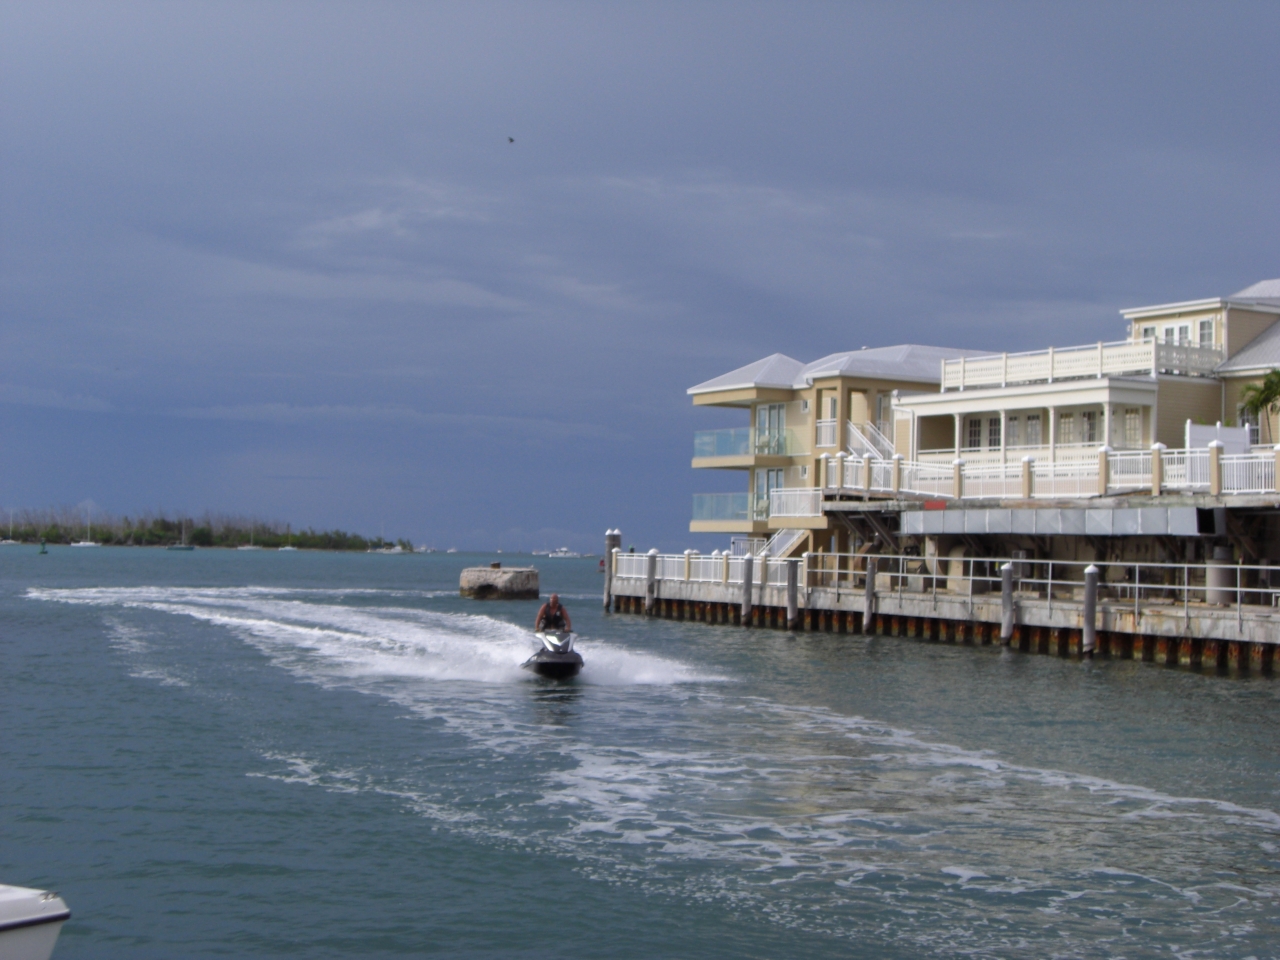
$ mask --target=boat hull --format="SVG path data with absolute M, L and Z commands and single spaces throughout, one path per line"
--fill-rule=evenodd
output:
M 0 884 L 0 958 L 7 960 L 48 960 L 53 950 L 63 924 L 71 915 L 64 901 L 55 893 L 29 888 Z
M 522 666 L 538 675 L 546 678 L 559 680 L 570 679 L 578 675 L 584 664 L 582 657 L 577 652 L 558 653 L 542 650 L 532 656 Z
M 54 948 L 64 921 L 56 920 L 27 926 L 0 929 L 0 956 L 10 960 L 49 960 Z

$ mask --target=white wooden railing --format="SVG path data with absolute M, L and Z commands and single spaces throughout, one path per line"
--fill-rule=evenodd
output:
M 897 457 L 889 461 L 840 456 L 826 466 L 823 486 L 774 489 L 769 498 L 769 515 L 775 517 L 817 517 L 823 514 L 823 497 L 864 493 L 949 498 L 956 498 L 956 464 L 910 461 Z M 1096 451 L 1093 460 L 1041 461 L 972 464 L 959 460 L 961 499 L 1014 498 L 1090 498 L 1103 494 L 1099 475 L 1101 451 Z M 1161 469 L 1160 489 L 1202 493 L 1214 490 L 1214 459 L 1209 449 L 1175 450 L 1157 449 L 1150 451 L 1106 451 L 1107 474 L 1106 495 L 1154 489 L 1153 464 L 1158 456 Z M 1280 449 L 1219 457 L 1218 491 L 1225 495 L 1276 493 L 1276 463 Z
M 1188 375 L 1211 375 L 1223 358 L 1220 351 L 1191 344 L 1169 344 L 1151 340 L 1125 341 L 1021 353 L 968 357 L 942 361 L 942 391 L 1005 386 L 1010 384 L 1038 382 L 1129 374 L 1153 374 L 1164 371 Z

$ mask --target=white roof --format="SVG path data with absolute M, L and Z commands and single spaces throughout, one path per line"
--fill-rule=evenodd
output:
M 1216 372 L 1225 373 L 1265 368 L 1267 369 L 1280 367 L 1280 321 L 1273 324 L 1231 357 L 1216 368 Z
M 1231 299 L 1243 298 L 1247 299 L 1264 298 L 1280 298 L 1280 278 L 1260 281 L 1232 295 Z
M 806 387 L 818 378 L 839 376 L 871 378 L 936 384 L 940 382 L 940 361 L 965 356 L 984 356 L 990 352 L 984 351 L 907 344 L 832 354 L 806 365 L 779 353 L 689 388 L 689 395 L 730 390 L 755 388 L 800 389 Z
M 1280 304 L 1280 278 L 1260 281 L 1230 296 L 1231 300 L 1244 300 L 1263 301 L 1272 304 Z

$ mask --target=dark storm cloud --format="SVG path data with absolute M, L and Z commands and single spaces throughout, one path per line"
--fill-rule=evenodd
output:
M 7 457 L 3 496 L 18 505 L 94 499 L 122 511 L 143 504 L 254 511 L 300 522 L 362 526 L 395 518 L 407 535 L 440 543 L 465 536 L 481 547 L 540 530 L 577 531 L 586 546 L 612 524 L 646 540 L 681 546 L 691 489 L 739 486 L 741 478 L 697 479 L 687 470 L 691 429 L 733 417 L 688 409 L 684 387 L 779 349 L 805 361 L 837 349 L 909 341 L 1008 349 L 1118 337 L 1118 307 L 1226 293 L 1280 272 L 1274 239 L 1278 15 L 1273 5 L 642 5 L 187 4 L 7 6 L 0 38 L 3 329 L 0 407 L 6 451 L 44 450 L 42 458 Z

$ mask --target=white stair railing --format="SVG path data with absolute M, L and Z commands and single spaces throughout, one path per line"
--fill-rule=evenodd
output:
M 874 426 L 868 423 L 860 425 L 846 421 L 847 445 L 851 453 L 873 459 L 892 459 L 893 453 L 893 447 Z
M 808 529 L 784 529 L 777 532 L 765 545 L 761 551 L 762 555 L 770 557 L 784 557 L 803 538 L 807 535 Z

